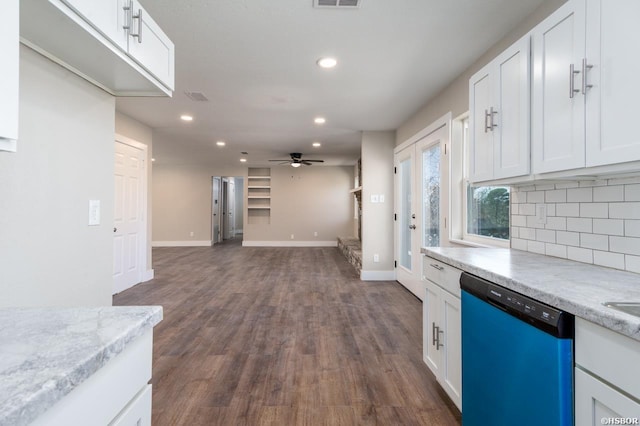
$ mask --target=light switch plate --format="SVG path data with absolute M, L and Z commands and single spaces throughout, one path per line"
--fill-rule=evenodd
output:
M 91 226 L 95 226 L 100 225 L 100 200 L 89 200 L 89 216 L 88 225 Z
M 379 195 L 375 194 L 373 195 L 371 195 L 371 203 L 378 203 L 379 201 Z

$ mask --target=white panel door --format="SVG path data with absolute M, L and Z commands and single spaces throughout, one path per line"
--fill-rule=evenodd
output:
M 110 0 L 106 1 L 84 0 L 61 0 L 66 4 L 73 9 L 91 25 L 124 51 L 127 52 L 127 39 L 128 35 L 125 27 L 128 22 L 125 22 L 128 12 L 124 10 L 124 6 L 129 4 L 129 0 Z
M 571 1 L 564 5 L 535 28 L 533 34 L 533 98 L 532 133 L 533 173 L 541 173 L 585 167 L 585 99 L 580 90 L 581 80 L 581 66 L 585 48 L 585 11 L 583 2 Z
M 18 137 L 19 83 L 19 26 L 19 0 L 1 0 L 0 5 L 0 14 L 3 18 L 3 22 L 0 28 L 0 54 L 2 58 L 2 64 L 0 68 L 0 150 L 16 151 L 16 141 Z
M 228 203 L 229 207 L 228 212 L 228 227 L 229 225 L 230 238 L 235 238 L 236 231 L 235 228 L 235 213 L 236 215 L 235 208 L 235 182 L 234 178 L 229 178 L 228 191 Z
M 605 423 L 605 421 L 613 418 L 622 419 L 637 419 L 640 414 L 640 404 L 626 395 L 607 385 L 579 368 L 575 368 L 575 425 L 582 425 L 617 424 L 615 423 Z
M 221 228 L 221 216 L 222 218 L 221 209 L 221 177 L 213 177 L 212 180 L 212 245 L 213 245 L 222 241 Z
M 114 179 L 115 189 L 114 212 L 114 244 L 113 293 L 118 293 L 142 281 L 143 264 L 141 265 L 141 252 L 145 247 L 145 243 L 142 239 L 144 222 L 142 215 L 143 210 L 142 199 L 142 182 L 144 174 L 144 156 L 141 150 L 120 142 L 115 142 L 115 158 Z
M 587 3 L 586 80 L 581 90 L 585 90 L 586 96 L 587 149 L 586 166 L 593 166 L 640 160 L 640 134 L 635 127 L 639 112 L 640 86 L 637 82 L 640 71 L 640 57 L 637 52 L 640 47 L 640 27 L 637 20 L 640 15 L 640 0 L 589 0 Z
M 442 352 L 439 345 L 438 339 L 440 319 L 441 294 L 442 290 L 436 285 L 427 279 L 424 283 L 425 293 L 423 301 L 423 360 L 437 378 L 440 374 L 442 359 Z
M 443 346 L 441 349 L 442 355 L 442 361 L 440 369 L 441 373 L 441 377 L 440 382 L 444 389 L 454 402 L 457 407 L 461 409 L 462 399 L 462 383 L 461 344 L 461 300 L 444 290 L 441 290 L 440 296 L 441 300 L 440 309 L 440 327 L 445 329 L 441 339 Z
M 490 72 L 491 66 L 489 65 L 477 72 L 470 80 L 469 86 L 470 108 L 469 127 L 471 136 L 471 140 L 469 156 L 471 162 L 470 167 L 470 180 L 473 182 L 484 181 L 493 179 L 494 159 L 493 145 L 494 143 L 494 133 L 493 128 L 489 125 L 492 113 L 492 77 Z

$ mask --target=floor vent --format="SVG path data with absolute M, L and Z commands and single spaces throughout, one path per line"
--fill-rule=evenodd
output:
M 319 8 L 359 8 L 361 0 L 314 0 L 314 7 Z
M 185 95 L 191 99 L 191 100 L 199 102 L 205 102 L 210 100 L 203 94 L 205 93 L 194 91 L 184 91 Z

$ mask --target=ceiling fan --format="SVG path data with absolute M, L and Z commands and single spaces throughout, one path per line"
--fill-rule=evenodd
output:
M 300 167 L 301 165 L 305 165 L 309 166 L 313 163 L 323 163 L 325 160 L 302 160 L 302 153 L 290 153 L 290 159 L 284 160 L 268 160 L 274 162 L 281 162 L 281 164 L 289 164 L 293 167 Z

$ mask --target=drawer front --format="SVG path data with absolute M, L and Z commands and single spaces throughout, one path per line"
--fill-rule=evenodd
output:
M 640 342 L 580 318 L 576 318 L 575 331 L 575 361 L 577 365 L 621 389 L 635 398 L 640 400 L 640 370 L 637 363 L 640 358 Z
M 152 385 L 146 385 L 143 389 L 122 411 L 108 426 L 151 426 L 152 402 Z
M 459 282 L 461 273 L 462 271 L 452 266 L 429 257 L 424 257 L 423 272 L 423 279 L 427 279 L 438 285 L 457 297 L 460 297 L 460 286 Z

